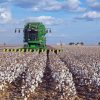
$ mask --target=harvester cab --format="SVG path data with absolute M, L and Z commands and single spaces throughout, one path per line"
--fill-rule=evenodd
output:
M 20 33 L 22 30 L 24 34 L 23 40 L 24 44 L 23 48 L 13 49 L 6 49 L 3 51 L 23 51 L 24 52 L 29 51 L 33 52 L 34 51 L 39 51 L 39 52 L 43 51 L 47 51 L 47 52 L 51 51 L 55 52 L 59 52 L 61 50 L 57 50 L 53 48 L 48 48 L 48 46 L 46 44 L 46 39 L 45 35 L 48 33 L 51 33 L 51 29 L 50 28 L 46 28 L 44 24 L 40 22 L 32 22 L 25 24 L 24 28 L 17 28 L 15 29 L 15 33 L 18 33 L 16 32 Z

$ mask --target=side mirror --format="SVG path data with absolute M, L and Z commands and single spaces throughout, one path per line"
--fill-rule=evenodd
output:
M 15 34 L 17 32 L 16 28 L 15 30 Z
M 49 33 L 51 33 L 51 29 L 50 28 Z
M 48 33 L 48 30 L 46 30 L 46 33 Z
M 47 29 L 46 32 L 47 33 L 51 33 L 51 29 Z
M 18 31 L 20 34 L 20 29 Z
M 23 28 L 15 28 L 15 33 L 18 33 L 16 32 L 20 33 Z

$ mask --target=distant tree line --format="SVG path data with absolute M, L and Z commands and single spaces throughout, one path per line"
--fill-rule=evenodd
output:
M 84 45 L 84 43 L 83 42 L 79 42 L 75 43 L 74 42 L 70 42 L 69 45 Z
M 75 43 L 74 42 L 70 42 L 69 45 L 84 45 L 84 43 L 83 42 L 79 42 Z M 100 46 L 100 42 L 98 42 L 99 47 Z
M 100 42 L 98 42 L 99 47 L 100 46 Z

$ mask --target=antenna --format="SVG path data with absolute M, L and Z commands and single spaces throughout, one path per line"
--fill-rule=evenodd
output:
M 51 30 L 52 29 L 49 29 L 49 33 L 52 33 Z
M 60 44 L 62 50 L 62 45 L 63 45 L 61 40 L 60 39 Z
M 16 28 L 15 30 L 15 34 L 17 32 Z

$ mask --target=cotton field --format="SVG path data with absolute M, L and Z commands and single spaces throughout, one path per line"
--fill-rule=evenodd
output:
M 95 47 L 91 46 L 67 46 L 62 48 L 64 50 L 56 54 L 55 53 L 51 51 L 48 53 L 45 51 L 40 53 L 36 51 L 34 52 L 0 52 L 0 100 L 100 100 L 100 47 L 96 46 Z
M 69 69 L 70 73 L 71 72 L 73 76 L 73 81 L 74 81 L 77 93 L 80 97 L 81 95 L 83 99 L 88 100 L 99 100 L 100 98 L 100 47 L 95 47 L 89 46 L 91 47 L 86 47 L 82 46 L 84 47 L 67 47 L 63 49 L 65 49 L 64 52 L 60 53 L 59 55 L 60 59 L 64 62 Z

